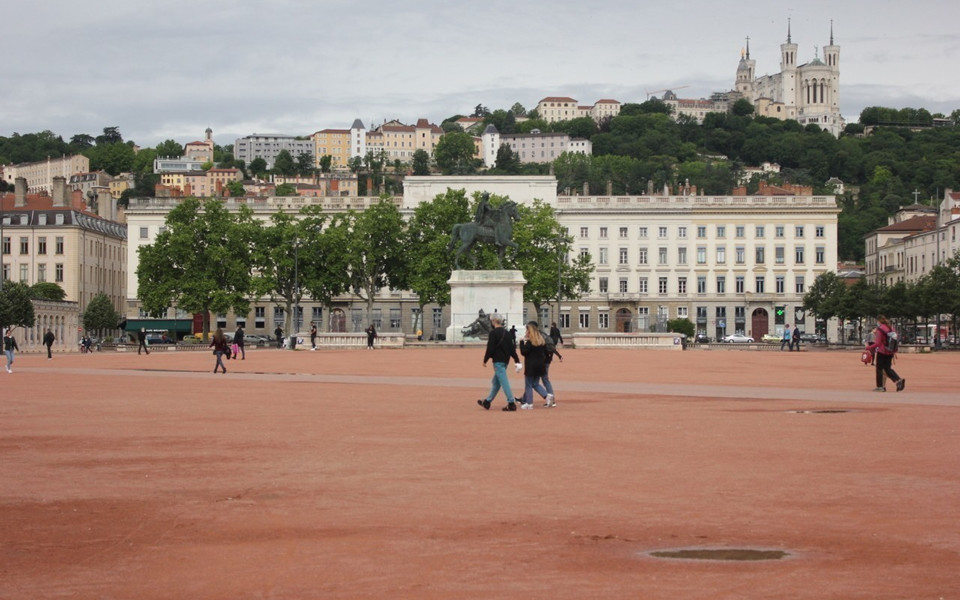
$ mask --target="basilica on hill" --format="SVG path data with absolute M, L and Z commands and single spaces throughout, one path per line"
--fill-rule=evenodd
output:
M 799 47 L 792 39 L 789 21 L 786 42 L 781 45 L 780 73 L 756 77 L 756 61 L 750 57 L 749 37 L 736 71 L 735 95 L 748 99 L 754 106 L 757 114 L 780 119 L 793 119 L 804 125 L 814 124 L 838 136 L 845 124 L 839 110 L 839 61 L 840 47 L 834 43 L 833 26 L 831 21 L 829 44 L 822 47 L 822 58 L 816 50 L 814 58 L 803 64 L 797 64 Z

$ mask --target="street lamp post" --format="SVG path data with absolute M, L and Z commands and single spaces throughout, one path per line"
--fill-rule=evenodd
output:
M 294 290 L 294 302 L 295 300 L 293 321 L 294 329 L 290 346 L 292 351 L 295 348 L 297 337 L 300 327 L 300 304 L 299 281 L 299 245 L 300 241 L 298 237 L 295 241 L 295 267 Z

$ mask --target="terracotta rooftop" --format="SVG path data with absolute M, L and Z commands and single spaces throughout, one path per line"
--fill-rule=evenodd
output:
M 877 229 L 876 232 L 897 233 L 913 233 L 933 230 L 936 226 L 936 216 L 916 216 L 897 223 L 893 224 Z

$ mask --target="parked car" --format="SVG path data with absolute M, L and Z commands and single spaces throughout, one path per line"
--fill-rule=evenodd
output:
M 147 335 L 146 340 L 147 344 L 151 345 L 166 344 L 171 344 L 175 342 L 165 334 L 150 334 L 152 335 Z
M 826 343 L 825 337 L 818 335 L 814 333 L 801 333 L 800 338 L 801 342 L 806 343 Z
M 754 343 L 754 338 L 741 334 L 730 334 L 732 335 L 725 336 L 722 340 L 723 343 Z
M 761 341 L 765 343 L 776 343 L 781 341 L 783 337 L 772 334 L 766 334 L 762 336 Z
M 705 334 L 701 333 L 697 333 L 694 339 L 695 343 L 711 343 L 711 338 Z

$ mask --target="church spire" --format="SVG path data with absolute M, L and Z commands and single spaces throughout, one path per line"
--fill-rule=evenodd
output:
M 830 23 L 830 45 L 833 46 L 834 44 L 833 24 L 833 20 L 831 18 Z
M 746 36 L 746 59 L 748 60 L 750 59 L 749 40 L 749 36 Z
M 791 19 L 792 18 L 788 17 L 788 29 L 787 42 L 788 44 L 792 43 L 791 36 Z

